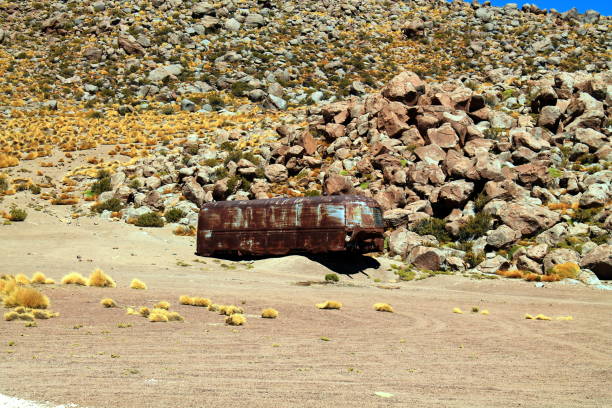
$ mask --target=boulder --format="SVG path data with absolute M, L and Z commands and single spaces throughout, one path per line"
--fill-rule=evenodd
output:
M 272 164 L 264 167 L 264 173 L 267 179 L 272 183 L 281 183 L 287 181 L 288 177 L 288 171 L 286 167 L 281 164 Z
M 612 245 L 607 244 L 603 244 L 585 254 L 580 263 L 580 267 L 586 268 L 592 271 L 602 280 L 612 280 Z
M 487 237 L 487 244 L 495 248 L 501 248 L 506 246 L 509 244 L 514 242 L 520 238 L 521 236 L 520 232 L 515 230 L 511 228 L 506 225 L 500 225 L 497 229 L 490 231 Z
M 424 93 L 425 85 L 423 81 L 414 73 L 409 71 L 405 71 L 392 78 L 383 89 L 381 93 L 386 98 L 393 101 L 398 101 L 410 106 L 415 105 L 420 94 Z
M 575 251 L 570 249 L 562 248 L 557 248 L 549 252 L 544 258 L 543 263 L 545 271 L 549 271 L 553 266 L 570 262 L 576 264 L 580 264 L 580 255 Z
M 524 203 L 509 203 L 500 209 L 498 215 L 504 224 L 524 235 L 531 235 L 541 230 L 549 228 L 556 224 L 560 218 L 559 214 L 545 207 Z
M 327 177 L 324 183 L 323 189 L 324 195 L 337 195 L 350 194 L 354 193 L 354 189 L 352 184 L 349 178 L 339 175 L 332 175 Z
M 436 271 L 440 270 L 444 259 L 441 255 L 440 251 L 436 248 L 429 247 L 425 246 L 415 246 L 410 252 L 407 258 L 408 262 L 418 268 L 427 270 Z
M 182 193 L 186 199 L 194 203 L 199 207 L 204 203 L 205 192 L 201 185 L 196 181 L 195 177 L 187 177 L 183 179 L 184 184 L 182 189 Z

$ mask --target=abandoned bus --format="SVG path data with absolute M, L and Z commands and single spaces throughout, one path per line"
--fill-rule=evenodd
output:
M 345 251 L 360 253 L 383 251 L 383 235 L 384 227 L 381 209 L 376 201 L 367 197 L 351 195 L 290 198 L 277 198 L 261 200 L 225 201 L 204 204 L 200 210 L 197 235 L 197 255 L 210 256 L 216 254 L 244 256 L 273 255 L 282 255 L 292 253 L 307 253 L 316 254 Z

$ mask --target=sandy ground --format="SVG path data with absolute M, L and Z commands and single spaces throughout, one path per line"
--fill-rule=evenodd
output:
M 339 284 L 300 286 L 298 282 L 322 280 L 328 269 L 305 258 L 294 256 L 255 261 L 251 269 L 246 264 L 193 256 L 195 238 L 174 236 L 169 229 L 141 229 L 124 224 L 91 218 L 70 219 L 68 207 L 48 207 L 41 211 L 30 210 L 26 222 L 0 226 L 1 260 L 0 273 L 31 275 L 38 270 L 59 282 L 66 273 L 76 271 L 85 275 L 98 266 L 118 281 L 113 289 L 52 285 L 41 287 L 61 316 L 26 329 L 23 322 L 0 321 L 0 395 L 0 406 L 27 406 L 33 401 L 87 407 L 346 407 L 432 407 L 612 407 L 612 292 L 555 283 L 538 289 L 531 283 L 508 280 L 472 280 L 457 276 L 439 276 L 419 281 L 395 283 L 384 259 L 381 268 L 352 276 L 342 276 Z M 178 305 L 179 295 L 211 297 L 216 304 L 237 304 L 245 308 L 248 320 L 244 327 L 225 326 L 223 317 L 201 308 Z M 141 317 L 125 315 L 126 306 L 148 306 L 166 299 L 187 321 L 154 324 Z M 26 192 L 0 202 L 0 211 L 16 202 L 21 206 L 38 202 Z M 525 313 L 574 317 L 572 321 L 533 321 L 523 319 Z M 345 306 L 339 311 L 315 309 L 314 304 L 328 299 L 341 301 Z M 374 302 L 390 303 L 397 313 L 380 313 L 371 308 Z M 276 321 L 257 317 L 268 306 L 281 311 Z M 149 285 L 146 291 L 128 289 L 131 278 L 139 278 Z M 122 307 L 107 310 L 98 303 L 103 297 L 111 297 Z M 491 311 L 489 316 L 469 312 L 473 306 Z M 465 310 L 464 314 L 451 313 L 454 306 Z

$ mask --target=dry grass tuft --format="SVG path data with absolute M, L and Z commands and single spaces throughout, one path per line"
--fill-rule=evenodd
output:
M 232 314 L 226 318 L 225 323 L 229 325 L 236 326 L 244 325 L 245 324 L 247 319 L 246 318 L 243 314 Z
M 483 315 L 488 315 L 490 314 L 488 310 L 484 309 L 486 310 L 482 310 L 480 313 Z
M 388 312 L 393 313 L 394 311 L 391 305 L 384 303 L 375 303 L 373 306 L 374 310 L 384 312 Z
M 241 314 L 245 313 L 243 309 L 237 306 L 233 305 L 228 305 L 230 306 L 225 306 L 221 308 L 220 308 L 219 312 L 220 314 L 224 314 L 228 316 L 230 316 L 234 314 Z
M 62 278 L 61 283 L 64 284 L 73 284 L 78 285 L 85 286 L 87 283 L 86 279 L 80 274 L 76 272 L 72 272 Z
M 51 278 L 47 278 L 44 283 L 49 285 L 54 284 L 55 284 L 55 280 Z
M 103 287 L 109 287 L 113 288 L 117 286 L 114 280 L 100 269 L 96 268 L 90 275 L 87 282 L 87 286 Z
M 34 321 L 35 319 L 34 315 L 31 313 L 23 313 L 18 315 L 20 320 L 29 321 Z
M 14 311 L 20 314 L 23 313 L 25 313 L 29 311 L 29 309 L 23 306 L 19 306 L 15 308 Z
M 135 309 L 131 307 L 127 307 L 126 310 L 126 314 L 129 315 L 137 315 L 139 314 Z
M 208 306 L 208 310 L 211 311 L 216 312 L 214 311 L 219 311 L 219 310 L 221 306 L 217 304 L 212 304 Z
M 158 312 L 151 312 L 149 316 L 148 317 L 149 321 L 154 322 L 168 322 L 168 318 L 166 314 Z
M 186 295 L 181 295 L 179 298 L 179 303 L 183 305 L 191 305 L 192 303 L 192 298 Z
M 279 313 L 278 311 L 272 308 L 267 308 L 262 311 L 261 317 L 264 318 L 274 319 L 278 317 Z
M 138 279 L 134 278 L 131 282 L 130 284 L 130 288 L 133 289 L 147 290 L 147 285 L 143 282 Z
M 569 315 L 567 316 L 560 316 L 556 318 L 557 320 L 564 321 L 569 321 L 573 320 L 573 317 Z
M 138 311 L 138 315 L 139 314 L 144 317 L 148 317 L 150 314 L 150 309 L 147 307 L 140 307 Z
M 547 316 L 542 314 L 539 314 L 535 316 L 535 319 L 538 320 L 544 320 L 548 321 L 552 320 L 551 318 Z
M 117 307 L 117 305 L 113 299 L 109 298 L 105 298 L 100 301 L 100 302 L 104 307 L 108 308 L 112 308 Z
M 10 307 L 21 306 L 40 309 L 45 309 L 50 305 L 49 298 L 34 288 L 24 287 L 16 287 L 4 300 L 5 307 Z
M 202 307 L 210 307 L 208 306 L 212 303 L 210 299 L 206 298 L 198 297 L 193 297 L 195 298 L 191 298 L 191 303 L 189 303 L 193 306 Z
M 320 309 L 341 309 L 342 305 L 342 303 L 341 302 L 333 301 L 327 301 L 322 303 L 316 304 L 316 307 Z
M 43 310 L 35 309 L 31 312 L 36 319 L 47 319 L 59 316 L 59 313 L 53 312 L 49 310 Z
M 44 284 L 46 284 L 47 279 L 43 272 L 35 272 L 31 279 L 31 283 Z
M 23 274 L 17 274 L 15 277 L 15 281 L 19 284 L 23 285 L 27 285 L 31 283 L 30 279 L 25 275 Z
M 535 317 L 530 314 L 526 313 L 524 316 L 525 319 L 533 320 L 534 318 Z
M 168 312 L 167 317 L 169 322 L 170 321 L 184 321 L 184 318 L 177 312 Z
M 159 309 L 169 310 L 170 306 L 170 303 L 166 301 L 159 301 L 154 307 L 154 308 Z
M 522 271 L 518 270 L 497 270 L 496 274 L 507 278 L 518 279 L 519 279 L 523 278 L 524 274 Z
M 555 274 L 552 274 L 548 275 L 544 275 L 541 277 L 541 281 L 546 282 L 553 282 L 560 281 L 561 279 L 561 277 Z
M 14 311 L 10 311 L 4 314 L 4 320 L 6 321 L 10 321 L 17 320 L 19 317 L 19 313 L 18 313 Z
M 10 293 L 14 290 L 17 285 L 16 280 L 15 282 L 14 278 L 11 277 L 7 279 L 0 280 L 0 294 L 2 294 L 6 295 Z
M 453 313 L 462 314 L 463 314 L 463 312 L 460 308 L 456 307 L 452 309 Z
M 534 273 L 528 273 L 523 276 L 524 281 L 525 280 L 531 282 L 535 281 L 538 282 L 542 280 L 542 275 Z
M 568 278 L 575 279 L 580 272 L 580 268 L 577 264 L 570 262 L 559 264 L 553 266 L 550 271 L 550 275 L 558 275 L 561 279 Z

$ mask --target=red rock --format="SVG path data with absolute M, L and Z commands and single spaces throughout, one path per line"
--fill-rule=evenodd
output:
M 428 129 L 427 134 L 430 143 L 434 144 L 442 148 L 452 148 L 456 146 L 459 140 L 454 130 L 448 123 L 447 123 L 439 128 L 435 129 Z
M 335 195 L 352 194 L 354 193 L 354 189 L 351 182 L 349 178 L 339 175 L 330 175 L 325 181 L 323 187 L 323 191 L 325 195 Z
M 429 160 L 430 161 L 439 162 L 445 159 L 446 154 L 438 145 L 432 144 L 428 145 L 419 147 L 414 150 L 415 154 L 423 161 Z

